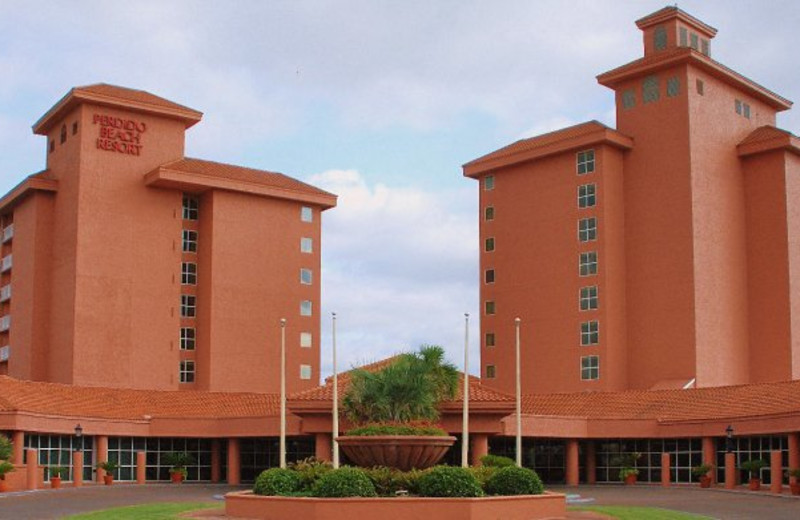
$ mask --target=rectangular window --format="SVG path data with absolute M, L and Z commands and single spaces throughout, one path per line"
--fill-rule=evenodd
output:
M 577 163 L 577 174 L 581 175 L 594 172 L 595 170 L 595 152 L 592 148 L 591 150 L 587 150 L 577 153 L 576 161 Z
M 667 97 L 677 97 L 680 93 L 680 79 L 677 77 L 672 77 L 667 79 Z
M 598 309 L 598 286 L 589 286 L 587 287 L 580 288 L 580 295 L 579 302 L 581 311 L 592 310 Z
M 583 346 L 597 345 L 599 342 L 599 322 L 595 320 L 590 320 L 592 321 L 582 322 L 580 328 L 581 332 L 580 345 Z
M 197 231 L 189 230 L 183 230 L 182 235 L 182 251 L 188 253 L 197 253 L 197 239 L 198 235 Z
M 694 33 L 690 33 L 690 44 L 691 48 L 695 50 L 699 50 L 699 38 L 698 34 Z
M 300 308 L 300 315 L 303 316 L 311 316 L 312 314 L 312 302 L 308 300 L 303 300 L 305 301 L 301 301 Z
M 484 218 L 486 221 L 490 221 L 494 220 L 494 208 L 493 206 L 489 206 L 485 208 L 484 213 Z
M 180 383 L 195 383 L 195 362 L 191 360 L 185 360 L 180 362 Z
M 578 186 L 578 208 L 585 208 L 594 207 L 596 204 L 596 184 L 587 184 L 585 185 Z
M 310 380 L 312 375 L 312 367 L 309 365 L 300 365 L 300 379 L 305 380 Z
M 735 101 L 735 112 L 740 115 L 742 114 L 742 104 L 741 100 L 737 99 Z
M 300 335 L 300 347 L 305 348 L 311 348 L 312 346 L 312 333 L 310 332 L 301 332 Z
M 312 283 L 312 270 L 303 268 L 301 268 L 300 271 L 300 283 L 306 285 L 311 285 Z
M 313 251 L 313 243 L 312 238 L 302 237 L 300 243 L 300 249 L 302 253 L 312 253 Z
M 642 100 L 644 104 L 652 103 L 658 101 L 660 97 L 660 90 L 659 77 L 652 75 L 644 78 L 642 85 Z
M 485 338 L 485 343 L 486 347 L 494 347 L 496 343 L 495 344 L 496 339 L 494 333 L 486 333 Z
M 698 79 L 696 81 L 696 89 L 698 94 L 700 95 L 704 95 L 704 83 L 702 80 Z
M 182 285 L 197 285 L 197 264 L 188 262 L 183 262 L 181 270 L 181 281 Z
M 743 103 L 743 116 L 748 119 L 750 119 L 751 113 L 750 105 L 746 103 Z
M 486 378 L 488 379 L 492 379 L 496 378 L 496 370 L 495 365 L 487 365 L 486 368 Z
M 192 318 L 196 316 L 196 297 L 193 295 L 181 295 L 181 317 L 188 318 Z
M 487 252 L 491 252 L 495 250 L 495 239 L 492 237 L 485 239 L 485 251 Z
M 180 350 L 195 350 L 196 342 L 196 329 L 192 327 L 181 327 L 180 346 Z
M 634 107 L 636 102 L 635 94 L 634 90 L 627 90 L 622 93 L 622 104 L 624 109 L 630 109 Z
M 701 51 L 703 55 L 709 56 L 710 54 L 710 43 L 708 39 L 703 38 L 700 40 L 701 46 Z
M 490 191 L 494 189 L 495 185 L 495 179 L 493 175 L 488 175 L 484 177 L 484 190 L 486 191 Z
M 489 269 L 485 271 L 485 282 L 486 284 L 490 284 L 495 282 L 495 270 L 493 269 Z
M 308 207 L 304 206 L 302 207 L 301 208 L 301 221 L 304 222 L 312 222 L 313 220 L 313 211 L 311 207 Z
M 684 47 L 688 46 L 688 33 L 687 28 L 683 27 L 679 28 L 679 32 L 680 46 Z
M 579 254 L 579 276 L 589 276 L 597 274 L 597 268 L 598 264 L 597 259 L 597 252 L 593 251 L 582 253 Z
M 579 220 L 578 233 L 579 241 L 582 242 L 594 241 L 597 237 L 597 224 L 596 217 L 592 217 Z
M 495 313 L 495 302 L 493 301 L 486 301 L 485 304 L 485 314 L 488 315 L 494 315 Z
M 581 380 L 599 380 L 599 356 L 583 356 L 581 359 Z
M 199 212 L 199 202 L 197 198 L 189 195 L 183 195 L 182 216 L 183 220 L 198 220 Z

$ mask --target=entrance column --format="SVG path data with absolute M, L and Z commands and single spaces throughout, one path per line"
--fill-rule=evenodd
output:
M 39 464 L 38 461 L 38 450 L 34 449 L 26 449 L 26 488 L 29 490 L 33 490 L 37 489 L 41 477 Z
M 221 444 L 219 439 L 213 439 L 211 443 L 211 479 L 212 483 L 219 483 L 221 479 Z
M 23 465 L 24 455 L 24 431 L 14 431 L 12 434 L 13 451 L 12 458 L 14 464 L 19 465 Z
M 239 485 L 241 481 L 241 471 L 240 442 L 238 438 L 228 438 L 228 450 L 227 455 L 228 461 L 227 480 L 229 485 Z
M 732 452 L 733 453 L 725 453 L 725 489 L 734 489 L 736 486 L 737 469 L 736 466 L 736 454 Z
M 586 444 L 585 456 L 586 458 L 585 462 L 586 474 L 586 483 L 590 485 L 596 484 L 596 453 L 595 442 L 592 440 L 588 440 Z
M 75 450 L 73 453 L 72 461 L 73 465 L 73 487 L 79 487 L 83 486 L 84 452 Z
M 789 465 L 790 469 L 800 468 L 800 432 L 788 433 L 788 451 Z M 791 477 L 789 482 L 800 483 L 800 479 L 796 477 Z
M 102 462 L 108 461 L 108 436 L 104 435 L 96 436 L 97 463 Z M 103 483 L 103 479 L 106 472 L 100 468 L 97 468 L 96 473 L 96 483 Z
M 330 433 L 323 433 L 315 433 L 315 457 L 321 461 L 332 462 L 332 438 Z
M 579 444 L 577 439 L 567 439 L 565 449 L 566 469 L 566 485 L 571 486 L 577 486 L 579 483 Z
M 481 464 L 481 458 L 488 454 L 489 450 L 488 441 L 488 434 L 482 434 L 470 433 L 470 464 L 473 466 L 477 466 Z
M 669 453 L 666 452 L 661 454 L 661 483 L 662 487 L 669 487 L 671 483 L 671 458 Z
M 773 493 L 782 493 L 783 478 L 782 457 L 782 452 L 779 450 L 773 450 L 770 454 L 770 474 L 771 478 L 770 491 Z
M 702 457 L 703 463 L 712 466 L 712 468 L 709 472 L 708 475 L 711 479 L 712 484 L 717 482 L 716 461 L 716 440 L 712 437 L 702 437 Z

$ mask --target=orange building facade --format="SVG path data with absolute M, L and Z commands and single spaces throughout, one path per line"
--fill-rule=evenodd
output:
M 514 387 L 514 319 L 520 317 L 523 393 L 705 387 L 800 379 L 800 285 L 798 185 L 800 177 L 800 138 L 775 127 L 776 113 L 790 108 L 791 102 L 711 59 L 711 42 L 717 30 L 677 8 L 668 7 L 636 21 L 643 33 L 644 57 L 598 76 L 599 83 L 615 91 L 617 129 L 593 121 L 514 143 L 464 165 L 464 175 L 480 181 L 482 375 L 489 384 L 510 393 Z
M 184 157 L 185 131 L 200 120 L 203 114 L 146 92 L 100 84 L 73 89 L 34 125 L 34 133 L 47 137 L 46 170 L 29 177 L 0 200 L 3 227 L 0 338 L 3 353 L 0 373 L 21 379 L 89 386 L 171 390 L 278 392 L 281 319 L 286 319 L 287 389 L 296 391 L 315 386 L 319 378 L 320 226 L 322 211 L 335 206 L 337 197 L 284 175 Z

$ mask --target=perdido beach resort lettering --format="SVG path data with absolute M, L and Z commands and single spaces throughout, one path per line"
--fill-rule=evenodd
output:
M 146 123 L 107 115 L 93 114 L 93 124 L 100 125 L 100 129 L 99 136 L 96 141 L 96 145 L 98 149 L 125 154 L 139 156 L 142 149 L 141 136 L 146 130 Z

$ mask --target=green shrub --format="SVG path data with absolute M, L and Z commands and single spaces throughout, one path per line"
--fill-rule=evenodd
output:
M 381 496 L 392 496 L 396 495 L 397 491 L 404 490 L 409 491 L 408 479 L 406 473 L 394 468 L 384 467 L 374 467 L 372 468 L 365 468 L 364 471 L 373 484 L 378 495 Z
M 502 468 L 502 467 L 515 466 L 515 461 L 509 457 L 487 454 L 480 459 L 482 465 L 484 466 Z
M 446 436 L 449 434 L 442 429 L 434 426 L 426 425 L 396 424 L 370 424 L 352 429 L 345 433 L 349 436 L 369 436 L 392 435 L 409 435 L 432 436 Z
M 0 463 L 0 480 L 5 480 L 5 475 L 15 470 L 14 465 L 7 461 L 3 461 L 1 462 Z
M 263 471 L 257 478 L 253 490 L 254 494 L 259 495 L 276 496 L 284 496 L 291 495 L 300 491 L 302 484 L 300 476 L 294 470 L 279 468 L 273 468 Z
M 423 470 L 417 469 L 413 469 L 402 474 L 405 481 L 406 489 L 413 495 L 421 495 L 419 484 L 420 480 L 432 471 L 431 467 Z
M 475 466 L 469 468 L 470 472 L 474 475 L 482 489 L 486 492 L 486 487 L 487 481 L 501 468 L 493 466 L 487 466 Z
M 483 492 L 476 477 L 467 468 L 443 466 L 437 466 L 428 473 L 420 478 L 418 484 L 420 495 L 428 497 L 476 497 L 483 496 Z
M 10 439 L 0 433 L 0 460 L 7 460 L 11 458 L 13 451 L 13 444 Z
M 313 496 L 328 498 L 351 497 L 372 497 L 377 496 L 375 487 L 370 479 L 364 471 L 358 468 L 344 467 L 325 473 L 314 485 L 313 490 Z
M 498 469 L 495 474 L 488 479 L 486 486 L 487 493 L 494 495 L 533 495 L 543 493 L 544 487 L 538 475 L 533 471 L 529 469 L 515 466 L 509 466 Z
M 314 457 L 309 457 L 298 461 L 287 464 L 287 467 L 297 473 L 301 480 L 301 488 L 304 490 L 310 490 L 316 482 L 325 474 L 333 470 L 333 466 L 330 462 L 318 460 Z

